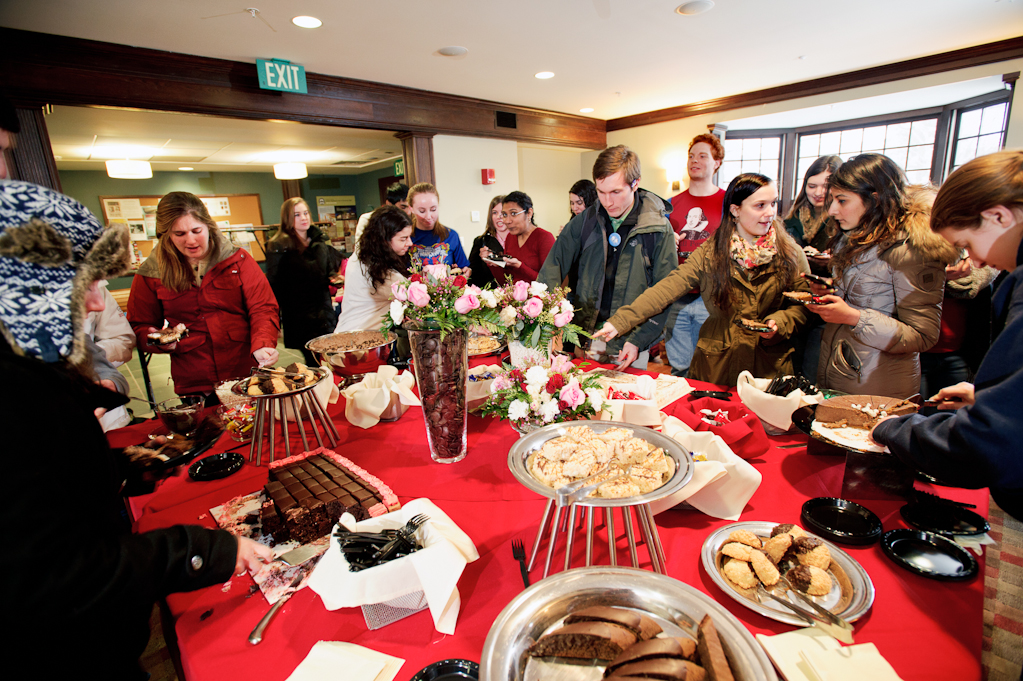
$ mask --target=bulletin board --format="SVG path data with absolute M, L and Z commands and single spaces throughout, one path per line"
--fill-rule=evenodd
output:
M 105 224 L 123 223 L 128 225 L 132 243 L 136 247 L 142 259 L 147 258 L 156 244 L 155 223 L 156 208 L 163 195 L 147 195 L 143 196 L 99 196 Z M 212 219 L 218 223 L 228 223 L 231 227 L 243 225 L 262 226 L 263 221 L 259 194 L 218 194 L 214 195 L 197 195 L 206 204 Z M 249 249 L 255 260 L 264 261 L 265 231 L 255 230 L 255 236 L 260 245 Z

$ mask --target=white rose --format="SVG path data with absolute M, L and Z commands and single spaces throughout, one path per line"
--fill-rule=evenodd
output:
M 515 309 L 511 306 L 507 306 L 499 313 L 499 319 L 502 325 L 509 327 L 514 325 L 517 317 Z
M 530 295 L 538 297 L 548 290 L 548 286 L 547 285 L 537 281 L 534 281 L 530 283 L 528 291 Z
M 520 420 L 526 418 L 529 413 L 529 405 L 525 401 L 516 399 L 509 405 L 508 414 L 509 420 Z
M 561 303 L 561 313 L 574 313 L 574 307 L 568 299 L 564 299 Z
M 390 317 L 395 325 L 399 325 L 402 323 L 406 305 L 398 300 L 393 300 L 390 305 Z
M 543 403 L 541 406 L 540 412 L 543 418 L 544 422 L 549 423 L 553 421 L 560 411 L 557 399 L 552 399 Z
M 493 291 L 488 289 L 484 289 L 479 292 L 479 297 L 488 308 L 495 308 L 497 305 L 497 298 Z
M 601 411 L 604 401 L 601 388 L 589 388 L 585 390 L 589 402 L 593 409 L 598 412 Z

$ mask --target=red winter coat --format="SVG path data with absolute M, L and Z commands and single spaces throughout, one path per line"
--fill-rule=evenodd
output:
M 211 393 L 217 381 L 249 375 L 251 368 L 257 365 L 251 353 L 263 347 L 276 348 L 280 326 L 278 304 L 265 275 L 249 254 L 242 250 L 230 251 L 230 245 L 224 244 L 230 254 L 209 269 L 199 286 L 175 293 L 165 287 L 160 278 L 155 254 L 144 262 L 134 278 L 128 303 L 127 316 L 137 335 L 139 349 L 148 352 L 160 352 L 160 348 L 149 345 L 147 335 L 148 327 L 162 328 L 164 318 L 171 327 L 182 322 L 190 331 L 171 354 L 171 372 L 176 394 Z

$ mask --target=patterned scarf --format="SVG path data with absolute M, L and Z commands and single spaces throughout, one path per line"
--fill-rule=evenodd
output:
M 730 251 L 730 257 L 737 262 L 739 266 L 745 269 L 751 269 L 769 262 L 773 259 L 777 251 L 775 232 L 773 224 L 765 235 L 761 236 L 755 243 L 751 244 L 739 235 L 737 231 L 731 236 Z
M 808 205 L 802 205 L 798 212 L 798 216 L 803 228 L 803 239 L 805 243 L 809 244 L 814 238 L 825 222 L 828 216 L 823 207 L 815 211 Z

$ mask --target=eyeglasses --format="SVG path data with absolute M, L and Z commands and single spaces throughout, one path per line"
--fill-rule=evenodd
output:
M 501 216 L 504 220 L 510 217 L 517 217 L 517 216 L 527 212 L 528 211 L 522 210 L 517 211 L 513 211 L 509 213 L 505 212 L 501 212 Z

